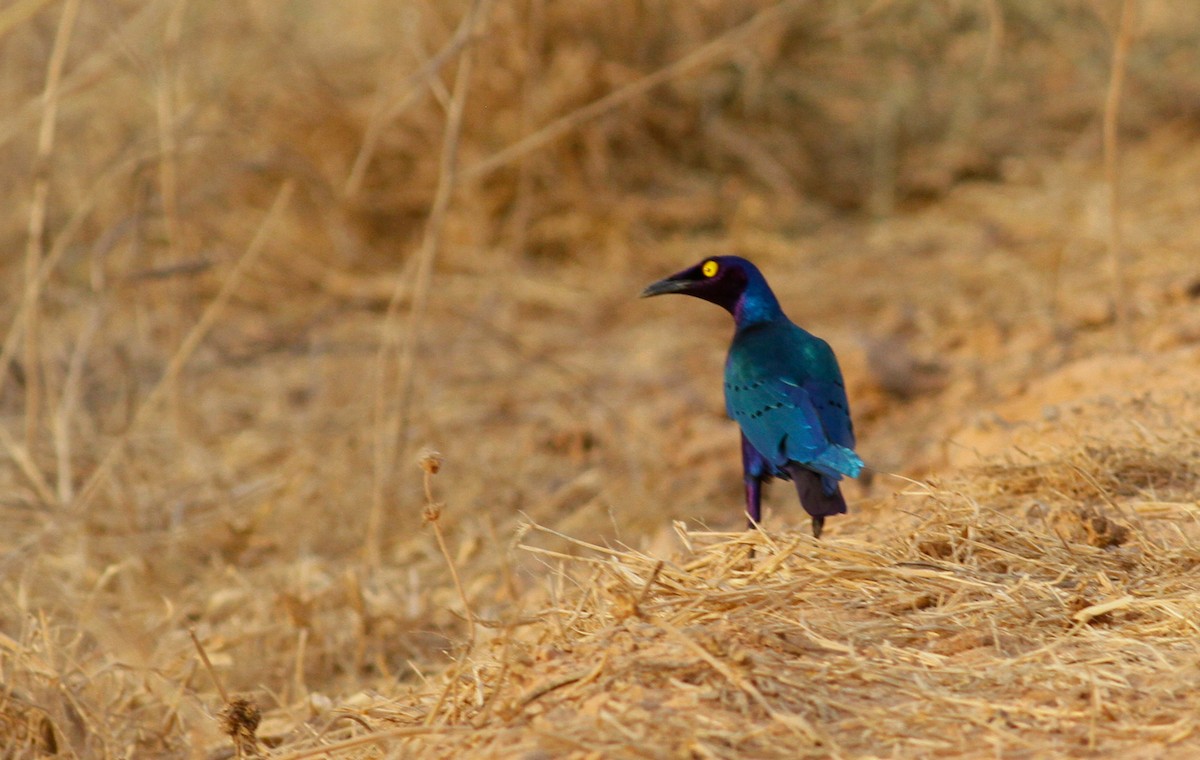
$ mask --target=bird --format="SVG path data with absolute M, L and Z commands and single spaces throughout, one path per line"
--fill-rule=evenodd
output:
M 844 380 L 836 356 L 828 343 L 793 323 L 784 313 L 765 277 L 753 263 L 739 256 L 713 256 L 644 288 L 641 298 L 677 293 L 697 297 L 725 308 L 733 317 L 735 330 L 724 367 L 724 394 L 727 413 L 740 427 L 746 510 L 749 528 L 756 529 L 761 521 L 762 486 L 774 478 L 792 481 L 805 511 L 811 516 L 813 537 L 820 538 L 827 517 L 848 511 L 839 483 L 844 476 L 857 477 L 865 464 L 855 451 L 855 436 Z

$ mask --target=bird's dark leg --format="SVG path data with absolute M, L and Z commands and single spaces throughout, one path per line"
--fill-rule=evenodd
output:
M 766 467 L 766 463 L 762 456 L 750 443 L 743 434 L 741 440 L 745 489 L 746 507 L 746 513 L 748 521 L 748 529 L 757 529 L 761 521 L 761 492 Z
M 761 520 L 761 479 L 750 475 L 746 475 L 745 480 L 746 512 L 748 523 L 748 529 L 752 530 L 757 529 Z
M 822 533 L 825 520 L 825 516 L 812 516 L 812 527 L 814 538 L 819 539 Z

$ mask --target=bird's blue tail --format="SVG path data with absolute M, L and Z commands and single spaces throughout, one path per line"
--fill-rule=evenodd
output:
M 845 475 L 852 477 L 857 477 L 864 465 L 860 457 L 851 449 L 835 444 L 829 446 L 813 460 L 805 463 L 810 467 L 835 478 Z

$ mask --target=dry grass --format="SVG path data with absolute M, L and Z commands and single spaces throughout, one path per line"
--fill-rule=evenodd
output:
M 997 756 L 1136 754 L 1147 746 L 1195 748 L 1197 699 L 1188 686 L 1200 662 L 1196 641 L 1200 594 L 1191 578 L 1200 562 L 1195 489 L 1200 437 L 1176 430 L 1144 449 L 1100 452 L 1088 445 L 1030 465 L 990 465 L 897 496 L 888 507 L 903 514 L 886 539 L 815 541 L 803 534 L 732 534 L 697 532 L 677 522 L 675 547 L 664 555 L 588 544 L 536 524 L 528 526 L 518 552 L 532 555 L 546 579 L 523 598 L 540 607 L 496 624 L 490 640 L 465 648 L 444 676 L 405 695 L 374 695 L 344 709 L 363 720 L 328 738 L 328 748 L 359 746 L 374 734 L 390 756 L 533 756 L 552 755 L 738 757 L 929 755 Z M 293 732 L 279 738 L 295 758 L 315 744 Z M 395 724 L 426 727 L 411 738 L 386 728 Z
M 553 756 L 1190 756 L 1196 752 L 1198 422 L 1200 150 L 1195 149 L 1200 31 L 1163 2 L 1138 2 L 1131 35 L 1121 34 L 1121 3 L 546 2 L 542 0 L 325 4 L 53 3 L 31 0 L 0 11 L 0 241 L 0 567 L 0 734 L 4 757 L 76 757 Z M 814 543 L 785 488 L 770 494 L 766 534 L 736 535 L 740 486 L 735 442 L 716 389 L 728 318 L 697 303 L 636 303 L 641 285 L 706 253 L 732 249 L 760 261 L 795 319 L 831 339 L 843 360 L 873 482 L 851 486 L 852 513 Z M 1120 95 L 1120 207 L 1106 194 L 1103 117 L 1115 38 L 1129 43 Z M 1114 302 L 1107 264 L 1118 210 L 1124 304 Z M 1113 355 L 1120 313 L 1138 351 Z

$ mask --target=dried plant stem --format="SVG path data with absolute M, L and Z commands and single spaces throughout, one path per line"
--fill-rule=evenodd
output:
M 545 28 L 545 0 L 527 0 L 526 14 L 527 20 L 524 30 L 525 66 L 522 83 L 520 110 L 519 114 L 521 135 L 526 137 L 531 131 L 531 117 L 535 93 L 541 82 L 541 59 Z M 518 162 L 517 171 L 516 196 L 509 222 L 512 238 L 511 248 L 518 255 L 523 255 L 527 245 L 528 227 L 532 212 L 531 204 L 533 184 L 533 174 L 524 156 Z
M 443 706 L 457 687 L 458 681 L 465 669 L 476 640 L 476 621 L 463 586 L 455 563 L 447 545 L 439 523 L 443 505 L 435 501 L 432 490 L 432 478 L 440 469 L 442 461 L 440 454 L 428 449 L 422 455 L 419 461 L 424 474 L 423 482 L 426 499 L 426 504 L 423 515 L 425 521 L 432 524 L 438 545 L 451 574 L 456 590 L 460 597 L 469 626 L 467 645 L 460 654 L 447 678 L 446 683 L 434 705 L 425 716 L 425 725 L 432 725 L 440 713 Z
M 398 278 L 390 299 L 384 322 L 383 337 L 376 359 L 374 476 L 365 547 L 368 564 L 377 568 L 381 564 L 385 494 L 390 481 L 389 470 L 397 452 L 401 433 L 407 425 L 407 414 L 411 393 L 417 341 L 428 302 L 433 263 L 441 247 L 446 215 L 457 183 L 457 160 L 468 86 L 472 71 L 473 48 L 467 45 L 461 54 L 450 107 L 444 131 L 438 183 L 416 260 L 411 289 L 412 296 L 404 331 L 400 331 L 399 310 L 408 282 L 408 276 Z M 472 31 L 479 19 L 485 17 L 486 0 L 475 0 L 467 11 L 467 28 Z M 397 352 L 394 382 L 389 382 L 388 366 Z M 394 404 L 387 403 L 396 396 Z
M 189 628 L 188 633 L 209 675 L 216 687 L 223 703 L 219 716 L 223 732 L 228 735 L 233 743 L 235 758 L 263 757 L 258 748 L 256 732 L 261 719 L 261 712 L 254 702 L 244 697 L 231 699 L 193 628 Z
M 40 312 L 39 305 L 41 285 L 40 274 L 50 182 L 49 163 L 54 146 L 54 137 L 57 120 L 61 79 L 72 32 L 79 12 L 80 0 L 67 0 L 63 7 L 50 56 L 42 99 L 44 108 L 37 139 L 34 185 L 28 227 L 24 274 L 26 313 L 24 356 L 26 378 L 25 411 L 25 448 L 31 455 L 36 452 L 42 389 L 40 374 Z
M 93 212 L 103 190 L 107 189 L 108 183 L 140 164 L 145 156 L 135 155 L 112 166 L 99 177 L 87 195 L 75 203 L 70 218 L 61 226 L 49 250 L 41 258 L 39 277 L 39 289 L 44 286 L 50 274 L 75 241 L 75 237 Z M 0 393 L 4 390 L 11 374 L 8 370 L 19 346 L 29 311 L 30 304 L 23 298 L 9 325 L 0 348 Z
M 223 703 L 228 704 L 230 700 L 222 682 L 215 670 L 203 646 L 195 632 L 195 628 L 189 628 L 188 633 L 210 677 L 213 681 L 215 685 Z
M 635 607 L 639 608 L 648 599 L 653 587 L 664 567 L 665 563 L 663 560 L 658 560 L 655 564 L 649 576 L 646 580 L 635 601 Z
M 71 503 L 74 493 L 74 480 L 72 468 L 72 451 L 71 422 L 80 404 L 82 392 L 85 361 L 93 340 L 103 319 L 102 307 L 98 304 L 92 307 L 87 322 L 71 356 L 61 398 L 54 413 L 53 428 L 53 438 L 57 463 L 57 500 L 60 505 Z
M 128 40 L 137 38 L 146 33 L 146 27 L 156 18 L 163 4 L 158 2 L 145 2 L 119 27 L 112 30 L 108 44 L 84 56 L 60 82 L 58 95 L 60 99 L 78 92 L 105 75 L 118 60 L 126 60 Z M 45 96 L 39 95 L 18 106 L 8 108 L 0 122 L 0 147 L 6 146 L 15 138 L 28 134 L 27 125 L 35 120 L 38 114 L 44 112 Z M 19 5 L 0 10 L 0 35 L 4 34 L 11 25 L 22 21 L 7 16 L 8 11 L 20 11 Z M 36 13 L 41 7 L 32 7 L 28 13 Z
M 175 124 L 177 104 L 180 100 L 177 91 L 179 41 L 182 35 L 182 21 L 188 0 L 173 0 L 174 4 L 166 20 L 158 72 L 159 78 L 155 88 L 155 102 L 159 141 L 158 172 L 159 188 L 166 241 L 166 267 L 175 265 L 183 258 L 181 225 L 179 211 L 178 150 Z M 167 390 L 171 415 L 178 425 L 184 400 L 176 377 Z M 166 293 L 172 304 L 183 304 L 186 287 L 180 279 L 167 288 Z M 172 326 L 172 338 L 176 339 L 183 325 L 176 321 Z
M 164 35 L 159 81 L 156 88 L 156 112 L 159 134 L 159 157 L 158 165 L 159 181 L 170 263 L 177 263 L 180 257 L 180 225 L 178 209 L 178 152 L 175 130 L 175 120 L 176 104 L 179 100 L 176 90 L 177 64 L 179 43 L 182 33 L 182 18 L 188 0 L 175 0 L 175 4 L 168 18 Z
M 395 87 L 395 91 L 404 91 L 403 95 L 397 99 L 390 93 L 381 93 L 377 100 L 376 109 L 372 115 L 363 136 L 363 140 L 342 191 L 343 198 L 351 198 L 358 193 L 386 126 L 413 103 L 426 86 L 433 82 L 444 67 L 471 41 L 474 16 L 468 12 L 451 38 L 438 52 L 424 63 L 419 70 L 409 75 Z
M 44 504 L 49 505 L 54 504 L 54 492 L 45 479 L 42 473 L 26 448 L 13 439 L 5 427 L 0 424 L 0 444 L 16 464 L 34 489 L 38 497 Z
M 305 678 L 305 666 L 309 635 L 309 628 L 303 627 L 298 632 L 294 658 L 293 688 L 295 692 L 293 699 L 306 699 L 309 693 Z
M 1128 53 L 1132 43 L 1134 8 L 1134 0 L 1122 0 L 1120 17 L 1113 51 L 1109 84 L 1105 102 L 1103 120 L 1103 144 L 1105 181 L 1108 193 L 1109 217 L 1108 245 L 1110 258 L 1110 269 L 1119 350 L 1129 350 L 1132 345 L 1132 338 L 1125 268 L 1119 187 L 1119 109 Z
M 138 431 L 153 409 L 172 385 L 187 362 L 219 318 L 244 273 L 258 258 L 264 250 L 276 223 L 289 202 L 295 188 L 294 182 L 290 180 L 282 185 L 254 237 L 223 282 L 221 288 L 172 356 L 159 380 L 137 409 L 128 428 L 108 450 L 81 490 L 74 507 L 81 511 L 86 510 L 102 485 L 106 482 L 130 438 Z
M 432 523 L 439 548 L 448 566 L 456 589 L 464 608 L 464 613 L 468 620 L 470 631 L 468 641 L 468 648 L 473 647 L 475 640 L 475 629 L 476 623 L 470 605 L 455 564 L 447 546 L 443 532 L 438 522 L 435 518 Z
M 435 501 L 432 491 L 432 478 L 440 467 L 440 455 L 431 452 L 422 457 L 421 464 L 424 471 L 423 481 L 426 498 L 426 505 L 423 518 L 432 525 L 439 548 L 446 562 L 469 624 L 468 652 L 473 648 L 476 638 L 476 620 L 452 555 L 449 550 L 439 522 L 443 505 Z
M 762 11 L 742 24 L 724 33 L 680 59 L 585 106 L 562 117 L 463 171 L 462 180 L 477 179 L 567 134 L 579 126 L 664 84 L 680 77 L 692 69 L 722 59 L 739 50 L 743 38 L 768 25 L 780 22 L 786 15 L 804 4 L 801 0 L 785 0 Z

